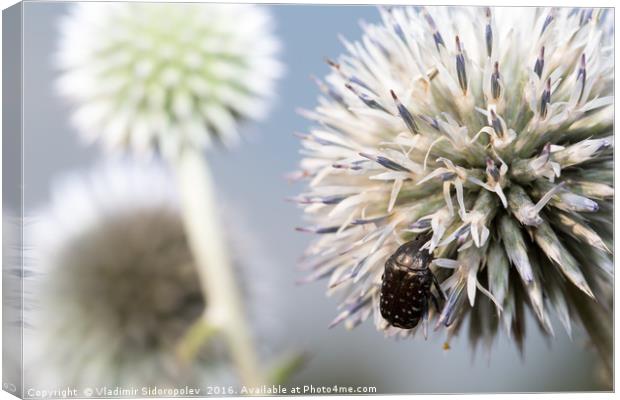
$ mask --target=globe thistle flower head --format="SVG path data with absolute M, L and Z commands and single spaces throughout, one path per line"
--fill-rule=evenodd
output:
M 373 316 L 376 327 L 390 336 L 411 336 L 424 329 L 403 330 L 393 327 L 381 316 L 378 306 L 385 261 L 400 245 L 425 232 L 430 238 L 424 246 L 435 258 L 430 266 L 447 298 L 437 308 L 431 307 L 427 315 L 436 328 L 446 327 L 449 337 L 457 333 L 468 318 L 473 343 L 484 337 L 489 344 L 502 324 L 519 345 L 523 338 L 524 308 L 530 308 L 544 333 L 554 335 L 550 314 L 555 313 L 570 335 L 573 318 L 580 318 L 597 343 L 603 342 L 596 329 L 610 321 L 613 176 L 612 172 L 613 122 L 611 13 L 604 9 L 576 9 L 439 7 L 381 9 L 381 24 L 363 25 L 364 35 L 359 42 L 342 41 L 347 52 L 336 60 L 327 60 L 332 71 L 320 84 L 322 95 L 315 110 L 303 112 L 318 125 L 302 137 L 303 157 L 297 177 L 308 180 L 307 190 L 297 198 L 312 225 L 299 229 L 321 235 L 307 250 L 302 263 L 310 272 L 306 280 L 329 278 L 328 293 L 342 296 L 341 310 L 333 324 L 343 323 L 350 328 Z
M 207 382 L 233 382 L 234 371 L 217 337 L 201 348 L 191 365 L 179 355 L 179 345 L 196 321 L 201 319 L 207 305 L 199 282 L 197 269 L 187 239 L 170 175 L 158 165 L 115 161 L 102 164 L 91 173 L 70 175 L 55 185 L 51 203 L 35 217 L 25 233 L 30 239 L 32 277 L 24 284 L 30 293 L 28 319 L 31 326 L 26 340 L 33 382 L 40 386 L 65 384 L 77 387 L 154 385 L 173 388 L 182 385 L 198 385 Z M 230 245 L 236 249 L 233 265 L 245 299 L 250 305 L 246 312 L 254 333 L 264 339 L 272 332 L 270 311 L 272 304 L 265 286 L 269 272 L 260 253 L 253 252 L 250 237 L 233 226 L 239 221 L 227 219 L 229 224 L 226 232 Z M 269 341 L 263 340 L 265 350 L 269 350 Z M 260 270 L 261 276 L 252 276 Z
M 264 8 L 252 5 L 181 3 L 87 3 L 72 4 L 70 13 L 62 20 L 60 45 L 57 60 L 62 73 L 58 83 L 59 91 L 77 107 L 72 120 L 88 142 L 98 140 L 109 149 L 130 148 L 138 152 L 157 150 L 174 156 L 184 146 L 206 147 L 216 140 L 228 145 L 237 143 L 239 126 L 243 120 L 260 118 L 266 114 L 268 102 L 273 96 L 275 82 L 283 70 L 276 57 L 280 45 L 272 34 L 272 20 Z

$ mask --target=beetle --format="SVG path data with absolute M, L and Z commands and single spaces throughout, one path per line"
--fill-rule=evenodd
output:
M 421 234 L 414 239 L 403 244 L 389 257 L 385 264 L 380 295 L 380 312 L 384 319 L 392 326 L 403 329 L 413 329 L 428 312 L 428 303 L 431 299 L 438 311 L 439 305 L 436 296 L 432 293 L 431 288 L 434 284 L 440 295 L 445 301 L 445 296 L 429 266 L 432 261 L 432 256 L 427 249 L 422 249 L 423 245 L 430 239 L 430 234 Z

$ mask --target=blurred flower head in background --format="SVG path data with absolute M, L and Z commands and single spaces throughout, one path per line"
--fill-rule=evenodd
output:
M 403 330 L 390 326 L 379 314 L 378 303 L 385 261 L 402 243 L 425 231 L 432 235 L 426 246 L 435 258 L 431 267 L 448 297 L 438 312 L 430 311 L 438 327 L 447 326 L 448 337 L 457 333 L 467 318 L 473 346 L 482 338 L 490 346 L 500 325 L 521 347 L 524 333 L 524 309 L 529 306 L 544 333 L 554 335 L 550 315 L 554 312 L 570 336 L 573 318 L 580 319 L 603 355 L 611 361 L 612 240 L 613 184 L 613 13 L 606 9 L 578 9 L 438 7 L 381 9 L 382 25 L 363 25 L 364 35 L 360 42 L 343 41 L 347 53 L 335 61 L 327 60 L 333 71 L 318 84 L 323 94 L 316 109 L 304 114 L 319 125 L 301 137 L 304 157 L 296 177 L 308 180 L 307 191 L 297 198 L 313 225 L 299 229 L 321 235 L 307 250 L 302 266 L 310 271 L 307 281 L 329 277 L 328 293 L 342 296 L 342 310 L 332 324 L 343 322 L 350 328 L 373 316 L 377 327 L 387 335 L 412 336 L 420 329 Z
M 40 377 L 35 382 L 53 385 L 154 385 L 158 386 L 231 382 L 234 374 L 230 369 L 226 353 L 218 341 L 207 343 L 190 365 L 180 358 L 177 350 L 180 341 L 203 312 L 205 304 L 170 178 L 163 168 L 155 164 L 136 164 L 128 160 L 104 162 L 89 174 L 77 173 L 68 176 L 53 187 L 51 204 L 28 224 L 26 234 L 30 241 L 31 277 L 28 321 L 33 327 L 29 350 Z M 235 218 L 225 214 L 227 242 L 233 249 L 233 264 L 247 307 L 247 315 L 255 335 L 272 338 L 274 304 L 265 283 L 269 281 L 269 265 Z M 267 352 L 274 341 L 262 339 L 263 349 Z
M 238 125 L 242 120 L 262 118 L 273 96 L 275 82 L 282 72 L 282 67 L 276 58 L 280 45 L 271 32 L 274 23 L 264 7 L 252 5 L 184 3 L 86 3 L 72 4 L 71 12 L 62 20 L 60 44 L 56 62 L 63 73 L 58 82 L 59 91 L 77 107 L 72 120 L 87 141 L 99 140 L 107 149 L 128 148 L 138 152 L 149 152 L 154 149 L 173 157 L 183 146 L 206 147 L 216 140 L 230 146 L 239 140 Z

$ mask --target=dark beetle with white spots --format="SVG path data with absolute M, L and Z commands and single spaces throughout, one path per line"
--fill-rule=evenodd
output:
M 428 312 L 428 303 L 430 299 L 439 310 L 438 300 L 430 289 L 434 283 L 438 291 L 443 298 L 443 294 L 436 279 L 429 267 L 432 260 L 432 256 L 427 249 L 420 248 L 431 238 L 427 235 L 419 235 L 414 239 L 402 245 L 390 256 L 385 265 L 380 296 L 380 312 L 384 319 L 392 326 L 403 329 L 413 329 Z

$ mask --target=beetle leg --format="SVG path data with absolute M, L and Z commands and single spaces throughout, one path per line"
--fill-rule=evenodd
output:
M 425 302 L 423 308 L 423 333 L 425 340 L 428 338 L 428 327 L 429 315 L 429 311 L 428 302 Z
M 441 287 L 435 275 L 433 273 L 433 283 L 441 297 L 443 301 L 446 301 L 446 296 Z
M 430 296 L 431 299 L 438 314 L 442 313 L 441 312 L 437 298 L 434 294 L 431 293 Z

